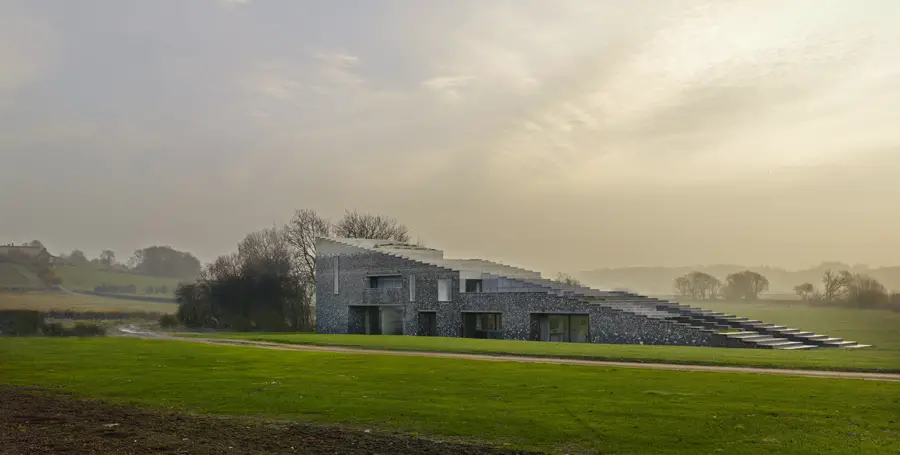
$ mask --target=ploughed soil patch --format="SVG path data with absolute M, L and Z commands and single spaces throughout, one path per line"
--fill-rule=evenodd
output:
M 159 412 L 107 404 L 96 400 L 84 399 L 47 390 L 0 385 L 0 454 L 271 454 L 390 454 L 394 455 L 413 454 L 449 455 L 484 454 L 526 454 L 531 452 L 498 449 L 492 447 L 433 441 L 398 435 L 288 422 L 192 415 L 166 411 Z

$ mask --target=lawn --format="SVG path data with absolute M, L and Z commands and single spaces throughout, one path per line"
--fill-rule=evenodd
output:
M 60 266 L 55 269 L 62 281 L 62 286 L 72 291 L 93 291 L 95 287 L 105 284 L 121 286 L 135 285 L 138 294 L 145 295 L 144 290 L 147 286 L 161 287 L 166 286 L 170 292 L 166 295 L 156 294 L 160 297 L 172 297 L 180 280 L 176 278 L 156 277 L 152 276 L 135 274 L 111 270 L 102 270 L 89 267 Z
M 786 326 L 815 332 L 875 346 L 880 349 L 893 350 L 900 356 L 900 313 L 883 310 L 863 310 L 844 308 L 813 307 L 801 301 L 762 301 L 753 303 L 713 301 L 700 303 L 691 302 L 692 305 Z
M 595 344 L 542 342 L 429 337 L 400 336 L 334 335 L 278 333 L 219 333 L 181 336 L 211 337 L 325 346 L 339 346 L 375 349 L 462 353 L 540 356 L 614 361 L 715 365 L 830 370 L 900 372 L 900 351 L 865 349 L 854 350 L 822 349 L 807 351 L 788 351 L 752 349 Z
M 39 289 L 45 287 L 44 283 L 31 271 L 25 267 L 20 265 L 9 263 L 0 263 L 0 287 L 17 288 L 32 288 Z
M 563 452 L 653 453 L 810 454 L 840 453 L 893 454 L 900 450 L 900 424 L 895 413 L 900 407 L 900 383 L 699 372 L 679 372 L 390 356 L 281 351 L 129 339 L 6 339 L 0 339 L 2 383 L 44 386 L 115 401 L 225 415 L 242 415 L 331 423 L 424 435 Z
M 62 310 L 107 312 L 147 312 L 174 313 L 177 309 L 177 305 L 173 303 L 162 303 L 83 295 L 77 295 L 49 292 L 20 292 L 16 293 L 0 293 L 0 309 L 28 309 L 41 311 Z

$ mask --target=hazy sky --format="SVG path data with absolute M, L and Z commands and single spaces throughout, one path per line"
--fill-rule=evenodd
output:
M 154 0 L 136 1 L 0 0 L 0 241 L 43 240 L 54 253 L 80 247 L 91 255 L 110 247 L 123 259 L 138 247 L 161 243 L 192 251 L 206 261 L 231 250 L 246 232 L 287 221 L 295 208 L 308 207 L 334 217 L 351 207 L 402 219 L 427 244 L 453 253 L 505 260 L 547 271 L 630 265 L 673 265 L 723 262 L 801 267 L 827 260 L 900 265 L 900 1 L 564 1 L 434 1 Z

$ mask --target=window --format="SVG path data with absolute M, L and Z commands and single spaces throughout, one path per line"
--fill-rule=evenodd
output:
M 410 275 L 409 278 L 409 301 L 411 302 L 415 302 L 416 288 L 416 276 L 414 275 Z
M 467 279 L 465 282 L 465 292 L 470 293 L 478 293 L 482 292 L 482 279 Z
M 340 290 L 339 283 L 339 257 L 333 257 L 333 281 L 334 285 L 333 294 L 338 295 Z
M 438 302 L 450 302 L 451 279 L 438 279 Z

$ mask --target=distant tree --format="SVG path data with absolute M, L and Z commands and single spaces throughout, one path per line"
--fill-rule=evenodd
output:
M 695 271 L 681 277 L 675 278 L 675 287 L 680 295 L 697 300 L 713 300 L 718 296 L 721 285 L 720 281 L 711 275 L 701 272 Z
M 849 272 L 845 270 L 838 272 L 831 270 L 826 270 L 823 274 L 822 278 L 823 284 L 823 299 L 828 302 L 836 302 L 845 298 L 849 291 L 849 287 L 854 277 Z
M 334 234 L 340 237 L 389 240 L 406 243 L 410 241 L 408 229 L 405 225 L 399 223 L 394 219 L 378 215 L 363 213 L 356 211 L 348 211 L 334 226 Z
M 847 299 L 849 303 L 861 308 L 881 308 L 888 307 L 890 300 L 890 296 L 886 288 L 878 281 L 864 274 L 854 274 L 847 288 Z
M 108 268 L 112 268 L 115 263 L 115 253 L 111 250 L 106 249 L 102 251 L 99 258 L 101 265 Z
M 584 285 L 577 279 L 568 274 L 564 273 L 558 273 L 555 281 L 568 286 L 580 287 Z
M 765 277 L 758 273 L 751 271 L 745 271 L 729 274 L 722 292 L 726 299 L 743 300 L 758 300 L 760 294 L 769 289 L 769 282 Z
M 32 241 L 25 244 L 25 246 L 27 246 L 45 248 L 42 242 L 38 240 L 32 240 Z
M 813 296 L 815 292 L 815 288 L 813 284 L 809 283 L 804 283 L 794 287 L 794 292 L 804 300 L 810 300 Z
M 89 261 L 84 253 L 80 250 L 77 249 L 72 251 L 68 258 L 69 262 L 70 262 L 74 265 L 85 265 L 89 263 Z
M 178 251 L 168 246 L 153 246 L 136 251 L 131 261 L 134 265 L 133 272 L 162 277 L 174 277 L 192 279 L 198 276 L 202 268 L 200 261 L 190 253 Z

